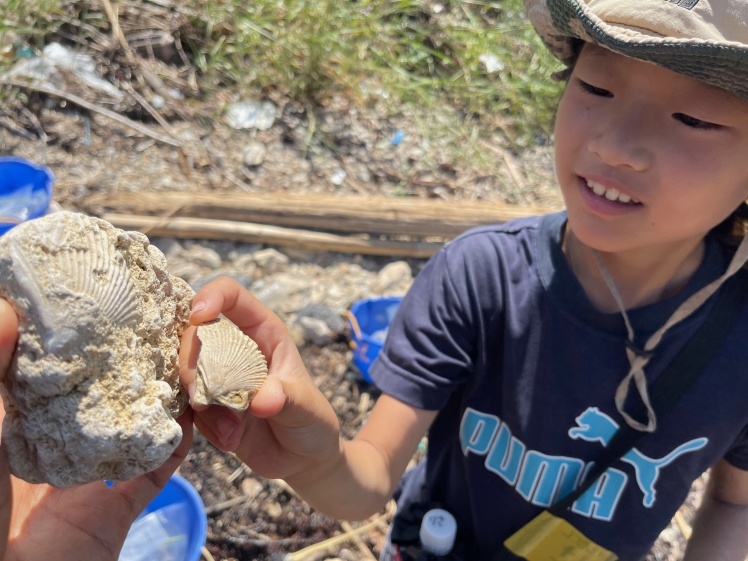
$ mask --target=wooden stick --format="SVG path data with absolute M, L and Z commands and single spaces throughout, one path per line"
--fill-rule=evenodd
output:
M 284 557 L 284 561 L 303 561 L 315 554 L 325 551 L 331 547 L 338 544 L 347 542 L 357 535 L 366 532 L 372 528 L 377 527 L 380 521 L 388 517 L 389 512 L 379 516 L 375 519 L 362 526 L 323 541 L 293 553 L 288 554 Z
M 108 19 L 109 19 L 114 38 L 120 45 L 124 51 L 128 62 L 135 63 L 133 52 L 119 24 L 118 17 L 118 12 L 112 5 L 109 0 L 101 0 Z
M 676 523 L 685 539 L 688 540 L 690 539 L 692 533 L 692 529 L 681 512 L 682 511 L 677 511 L 675 515 L 675 519 Z
M 122 48 L 129 63 L 133 65 L 140 73 L 143 76 L 137 75 L 138 80 L 140 84 L 146 83 L 152 88 L 162 95 L 166 88 L 161 79 L 145 67 L 142 63 L 140 58 L 133 51 L 125 36 L 124 32 L 119 24 L 118 7 L 113 6 L 109 0 L 101 0 L 108 19 L 110 22 L 113 36 Z
M 206 515 L 212 515 L 223 511 L 235 506 L 248 502 L 249 498 L 244 495 L 242 495 L 216 504 L 205 508 Z
M 416 242 L 397 242 L 374 240 L 341 236 L 328 233 L 286 228 L 259 224 L 207 219 L 178 217 L 168 218 L 112 214 L 105 214 L 101 217 L 120 229 L 129 230 L 148 230 L 149 236 L 164 237 L 231 240 L 250 243 L 263 243 L 291 247 L 304 250 L 323 251 L 398 257 L 427 258 L 434 254 L 443 244 L 438 243 Z
M 343 530 L 348 534 L 352 535 L 352 539 L 356 547 L 366 560 L 367 559 L 377 561 L 377 559 L 372 553 L 360 536 L 359 533 L 354 533 L 354 529 L 351 524 L 345 521 L 341 521 L 340 525 Z
M 87 211 L 97 215 L 107 211 L 119 214 L 161 214 L 176 207 L 181 207 L 177 215 L 244 222 L 271 224 L 277 226 L 340 232 L 447 238 L 453 237 L 476 225 L 502 223 L 515 218 L 545 213 L 561 209 L 546 207 L 527 207 L 497 202 L 455 201 L 377 196 L 337 196 L 326 194 L 296 193 L 223 193 L 218 196 L 214 193 L 188 192 L 142 192 L 137 193 L 108 193 L 90 196 L 83 202 Z

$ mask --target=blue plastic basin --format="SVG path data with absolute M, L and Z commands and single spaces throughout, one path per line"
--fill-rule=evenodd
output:
M 207 535 L 207 516 L 201 498 L 193 486 L 184 478 L 176 474 L 171 476 L 167 484 L 138 517 L 131 528 L 119 557 L 119 561 L 152 561 L 167 559 L 171 561 L 199 561 Z
M 183 503 L 189 507 L 189 542 L 185 561 L 198 561 L 201 556 L 201 551 L 207 536 L 207 517 L 202 499 L 195 489 L 186 479 L 181 476 L 174 474 L 161 492 L 151 502 L 143 512 L 148 513 L 175 503 Z
M 39 217 L 45 214 L 52 199 L 52 187 L 54 180 L 53 175 L 49 169 L 19 158 L 0 158 L 0 236 L 19 223 Z
M 369 373 L 369 369 L 383 347 L 386 331 L 403 297 L 397 297 L 380 297 L 364 299 L 355 302 L 351 307 L 348 314 L 348 321 L 350 332 L 350 344 L 353 350 L 353 363 L 366 382 L 373 383 Z

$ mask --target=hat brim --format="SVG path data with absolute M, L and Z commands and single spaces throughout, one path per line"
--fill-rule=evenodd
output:
M 555 56 L 566 64 L 572 64 L 577 54 L 578 40 L 593 43 L 623 55 L 651 63 L 729 91 L 748 101 L 748 46 L 738 43 L 725 41 L 718 43 L 703 40 L 653 36 L 627 32 L 616 26 L 608 24 L 593 14 L 584 3 L 576 0 L 526 0 L 530 20 L 544 42 Z

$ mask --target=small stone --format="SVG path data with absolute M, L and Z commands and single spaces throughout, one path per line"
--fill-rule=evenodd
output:
M 389 264 L 382 268 L 378 274 L 375 283 L 375 289 L 379 294 L 386 295 L 404 295 L 413 283 L 412 270 L 406 261 L 398 261 Z
M 200 266 L 212 269 L 216 269 L 220 267 L 222 263 L 222 259 L 218 252 L 209 247 L 196 244 L 189 247 L 186 251 L 190 260 L 194 263 Z
M 342 317 L 337 312 L 327 305 L 319 303 L 311 303 L 299 310 L 298 314 L 299 318 L 304 317 L 309 317 L 317 319 L 323 322 L 331 333 L 342 333 L 345 328 L 345 323 Z
M 275 249 L 270 248 L 258 251 L 254 254 L 254 260 L 257 266 L 262 270 L 263 274 L 274 273 L 287 267 L 289 263 L 288 257 Z
M 228 125 L 235 129 L 257 129 L 262 131 L 270 129 L 274 124 L 276 113 L 276 107 L 272 102 L 268 101 L 245 100 L 230 104 L 227 108 L 225 116 L 225 120 Z
M 325 346 L 331 343 L 334 335 L 325 322 L 321 319 L 308 316 L 301 316 L 297 318 L 297 323 L 301 326 L 304 335 L 304 339 L 309 341 L 318 346 Z
M 271 519 L 275 519 L 281 517 L 283 513 L 282 507 L 278 503 L 270 502 L 265 504 L 263 510 Z
M 164 97 L 160 95 L 154 94 L 151 100 L 151 103 L 155 109 L 162 109 L 164 108 L 166 103 Z
M 333 185 L 340 186 L 344 181 L 347 175 L 345 170 L 341 168 L 337 168 L 333 170 L 331 177 L 331 181 Z
M 256 141 L 251 141 L 244 147 L 243 154 L 243 159 L 244 165 L 251 168 L 260 166 L 264 162 L 267 151 L 267 149 L 263 142 L 254 140 Z
M 264 485 L 253 477 L 247 477 L 242 481 L 241 486 L 242 493 L 247 496 L 247 501 L 250 502 L 255 500 L 264 489 Z

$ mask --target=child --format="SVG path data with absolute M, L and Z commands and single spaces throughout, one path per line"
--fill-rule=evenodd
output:
M 687 496 L 691 483 L 710 467 L 711 479 L 693 529 L 686 560 L 743 561 L 748 553 L 748 346 L 748 306 L 737 297 L 734 323 L 695 382 L 667 414 L 660 415 L 651 403 L 652 385 L 703 323 L 729 283 L 746 293 L 745 246 L 737 251 L 728 234 L 740 223 L 748 191 L 748 0 L 527 0 L 531 20 L 553 52 L 569 66 L 568 84 L 559 105 L 555 131 L 557 177 L 567 212 L 474 229 L 450 243 L 429 261 L 404 299 L 372 376 L 383 394 L 355 440 L 342 440 L 334 411 L 312 383 L 282 323 L 237 284 L 222 279 L 202 289 L 194 300 L 192 322 L 199 325 L 223 312 L 257 341 L 271 364 L 268 382 L 241 419 L 218 407 L 196 412 L 197 427 L 221 448 L 235 451 L 258 475 L 283 478 L 315 508 L 341 519 L 365 518 L 379 510 L 392 495 L 423 435 L 429 433 L 426 467 L 409 473 L 399 500 L 401 510 L 418 501 L 436 502 L 455 515 L 466 559 L 489 560 L 503 550 L 505 540 L 582 482 L 591 462 L 598 461 L 616 427 L 631 426 L 643 434 L 632 451 L 616 462 L 563 517 L 608 555 L 593 558 L 641 560 Z M 592 559 L 567 550 L 565 559 Z

